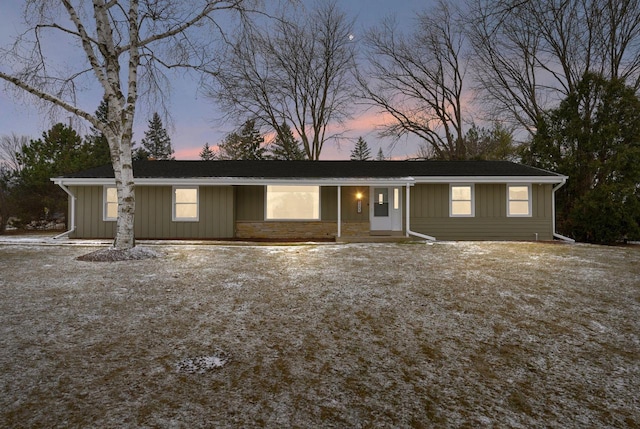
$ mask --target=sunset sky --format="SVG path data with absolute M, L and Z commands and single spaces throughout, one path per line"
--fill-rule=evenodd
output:
M 171 123 L 167 125 L 177 159 L 198 159 L 198 154 L 206 142 L 215 147 L 229 132 L 234 131 L 234 124 L 222 122 L 219 107 L 198 93 L 197 83 L 190 80 L 174 81 L 170 101 Z M 402 139 L 391 149 L 391 140 L 378 137 L 376 127 L 385 120 L 377 111 L 361 111 L 355 113 L 353 119 L 346 124 L 346 138 L 339 146 L 330 141 L 326 143 L 322 155 L 322 159 L 348 159 L 355 140 L 361 135 L 368 143 L 374 156 L 381 146 L 386 156 L 401 159 L 414 155 L 417 150 L 416 138 Z M 57 121 L 69 122 L 68 115 L 62 115 L 53 122 L 49 116 L 21 98 L 5 84 L 0 81 L 0 135 L 13 133 L 38 138 Z M 355 20 L 353 34 L 357 39 L 365 28 L 374 25 L 386 16 L 395 15 L 399 22 L 411 25 L 417 11 L 427 10 L 433 2 L 422 0 L 337 0 L 338 5 Z M 5 47 L 12 42 L 14 37 L 24 30 L 21 13 L 24 1 L 15 0 L 3 0 L 0 6 L 0 46 Z M 146 105 L 137 111 L 134 139 L 139 142 L 147 128 L 148 115 Z M 89 111 L 96 111 L 101 94 L 94 90 L 83 93 L 85 105 L 96 105 Z M 80 133 L 86 133 L 89 126 L 85 122 L 81 127 Z M 79 128 L 80 122 L 75 119 L 74 128 Z

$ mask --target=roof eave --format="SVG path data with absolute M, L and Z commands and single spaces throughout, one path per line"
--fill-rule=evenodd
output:
M 232 177 L 202 177 L 198 178 L 134 178 L 135 185 L 154 186 L 189 185 L 197 186 L 215 185 L 220 186 L 243 185 L 294 185 L 330 185 L 339 186 L 359 185 L 396 186 L 413 182 L 413 178 L 409 177 L 387 178 L 377 178 L 373 177 L 363 178 L 254 178 Z M 51 178 L 54 183 L 74 186 L 109 185 L 115 184 L 115 178 Z
M 430 176 L 414 177 L 415 184 L 437 184 L 460 183 L 532 183 L 551 184 L 564 183 L 568 178 L 567 176 L 557 175 L 552 176 Z
M 379 178 L 372 177 L 362 178 L 258 178 L 224 177 L 176 178 L 134 178 L 135 185 L 156 186 L 187 185 L 197 186 L 215 185 L 220 186 L 245 185 L 281 185 L 285 184 L 296 185 L 331 185 L 338 186 L 360 185 L 395 186 L 405 184 L 439 184 L 462 183 L 529 183 L 552 184 L 564 183 L 569 177 L 560 175 L 551 176 L 429 176 L 413 177 Z M 54 183 L 75 186 L 102 186 L 115 184 L 115 178 L 69 178 L 59 177 L 51 179 Z

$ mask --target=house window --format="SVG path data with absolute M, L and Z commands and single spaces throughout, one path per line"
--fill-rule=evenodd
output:
M 103 211 L 103 221 L 113 221 L 117 220 L 118 203 L 117 194 L 117 188 L 114 186 L 104 186 L 103 197 L 104 204 Z
M 320 186 L 266 186 L 266 211 L 265 218 L 268 220 L 320 220 Z
M 531 200 L 531 185 L 507 185 L 507 216 L 514 217 L 530 217 L 532 213 Z
M 173 221 L 199 221 L 199 203 L 198 199 L 199 197 L 198 187 L 173 187 Z
M 474 189 L 473 185 L 450 185 L 450 216 L 455 217 L 474 217 Z

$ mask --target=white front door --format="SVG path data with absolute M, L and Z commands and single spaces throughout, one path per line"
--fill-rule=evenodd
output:
M 402 216 L 401 187 L 372 187 L 370 198 L 370 227 L 371 231 L 402 231 Z

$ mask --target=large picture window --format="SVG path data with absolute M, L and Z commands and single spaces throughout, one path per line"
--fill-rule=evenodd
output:
M 281 186 L 266 186 L 266 211 L 265 218 L 268 220 L 320 220 L 320 186 Z
M 508 199 L 507 215 L 511 217 L 530 217 L 532 212 L 531 205 L 531 189 L 530 185 L 507 185 L 507 201 Z
M 198 221 L 199 212 L 198 205 L 198 187 L 173 187 L 173 221 Z
M 115 186 L 104 186 L 103 199 L 104 203 L 103 212 L 103 221 L 116 221 L 117 219 L 118 200 L 117 199 L 117 190 Z
M 474 189 L 473 185 L 451 185 L 450 190 L 450 216 L 455 217 L 474 217 L 474 197 L 473 193 Z

